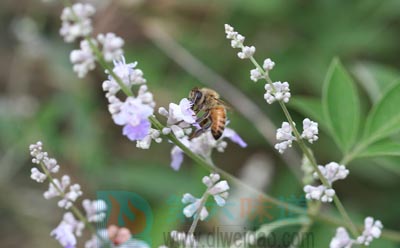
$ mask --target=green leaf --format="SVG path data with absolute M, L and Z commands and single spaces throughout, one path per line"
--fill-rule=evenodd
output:
M 393 87 L 394 84 L 399 83 L 400 75 L 398 71 L 393 68 L 383 65 L 370 62 L 362 62 L 364 63 L 359 63 L 352 67 L 352 71 L 358 80 L 360 84 L 364 89 L 374 103 L 376 103 L 381 98 L 388 88 Z
M 334 59 L 331 64 L 324 83 L 324 87 L 322 101 L 324 116 L 333 137 L 336 143 L 343 152 L 348 151 L 353 145 L 358 134 L 360 118 L 360 105 L 356 87 L 352 79 L 338 59 Z
M 366 124 L 364 135 L 364 140 L 367 140 L 369 144 L 374 141 L 379 140 L 399 131 L 400 131 L 400 108 L 399 110 L 400 102 L 400 84 L 396 84 L 394 87 L 390 88 L 377 104 L 373 108 L 369 114 Z
M 367 157 L 388 156 L 400 156 L 400 143 L 389 139 L 385 139 L 374 143 L 369 146 L 364 150 L 358 154 L 358 157 Z
M 326 126 L 326 122 L 324 121 L 323 110 L 320 99 L 309 97 L 292 97 L 289 102 L 289 106 L 295 109 L 312 120 L 318 122 L 319 125 L 326 130 L 328 130 L 328 127 Z

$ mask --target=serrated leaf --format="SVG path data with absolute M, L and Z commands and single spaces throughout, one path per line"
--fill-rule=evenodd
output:
M 373 108 L 369 114 L 366 124 L 364 135 L 364 140 L 371 142 L 387 137 L 392 134 L 400 131 L 400 108 L 399 110 L 400 102 L 400 85 L 396 84 L 394 87 L 390 88 L 377 104 Z
M 400 143 L 389 139 L 385 139 L 380 141 L 379 141 L 368 146 L 368 147 L 358 154 L 358 157 L 367 157 L 388 156 L 400 156 Z
M 326 78 L 324 83 L 324 87 L 322 101 L 325 122 L 327 122 L 332 135 L 336 143 L 343 152 L 348 151 L 353 146 L 359 130 L 360 114 L 360 106 L 357 90 L 353 81 L 338 59 L 334 59 L 331 64 Z
M 328 128 L 325 123 L 323 114 L 323 110 L 320 99 L 309 97 L 292 97 L 289 102 L 289 106 L 295 109 L 312 120 L 318 122 L 319 125 L 323 128 L 327 130 L 328 130 Z

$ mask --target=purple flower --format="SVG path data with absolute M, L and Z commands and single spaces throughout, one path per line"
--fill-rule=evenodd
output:
M 61 222 L 51 233 L 50 235 L 54 237 L 64 248 L 75 248 L 77 241 L 75 236 L 73 233 L 73 228 L 69 225 L 67 223 Z
M 232 129 L 228 128 L 225 128 L 223 135 L 224 137 L 228 138 L 233 142 L 237 144 L 241 147 L 243 148 L 247 147 L 247 143 Z
M 141 100 L 133 97 L 128 97 L 125 102 L 120 105 L 118 110 L 113 116 L 114 122 L 118 125 L 124 126 L 123 130 L 123 134 L 133 141 L 136 140 L 140 140 L 146 137 L 149 133 L 151 125 L 148 119 L 153 113 L 153 108 L 146 104 L 143 104 Z
M 119 60 L 115 60 L 113 61 L 114 65 L 113 72 L 122 80 L 124 84 L 128 86 L 147 83 L 146 82 L 146 81 L 143 77 L 143 73 L 140 69 L 136 69 L 136 67 L 138 63 L 136 62 L 127 64 L 123 55 Z M 110 76 L 109 77 L 110 81 L 115 79 Z
M 151 125 L 150 121 L 147 119 L 142 119 L 139 124 L 135 126 L 128 124 L 124 126 L 123 131 L 123 135 L 127 136 L 131 141 L 141 140 L 146 137 L 149 133 L 149 132 Z
M 179 170 L 181 165 L 183 161 L 183 155 L 184 157 L 183 151 L 178 147 L 176 146 L 175 145 L 171 151 L 171 167 L 176 171 L 178 171 Z

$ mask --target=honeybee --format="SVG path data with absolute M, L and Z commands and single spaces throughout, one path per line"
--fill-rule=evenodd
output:
M 224 131 L 226 123 L 227 118 L 226 111 L 228 107 L 219 97 L 220 97 L 218 93 L 212 89 L 195 87 L 190 91 L 189 95 L 189 99 L 192 104 L 192 108 L 196 115 L 201 111 L 204 112 L 202 116 L 197 119 L 197 124 L 198 122 L 201 128 L 197 130 L 192 134 L 191 138 L 196 137 L 210 128 L 211 129 L 211 133 L 215 140 L 218 140 L 222 135 Z

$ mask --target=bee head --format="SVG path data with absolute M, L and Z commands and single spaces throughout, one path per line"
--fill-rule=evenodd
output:
M 200 99 L 201 99 L 203 94 L 202 93 L 199 89 L 200 88 L 196 87 L 192 89 L 189 94 L 189 99 L 193 105 L 195 105 L 199 103 Z

